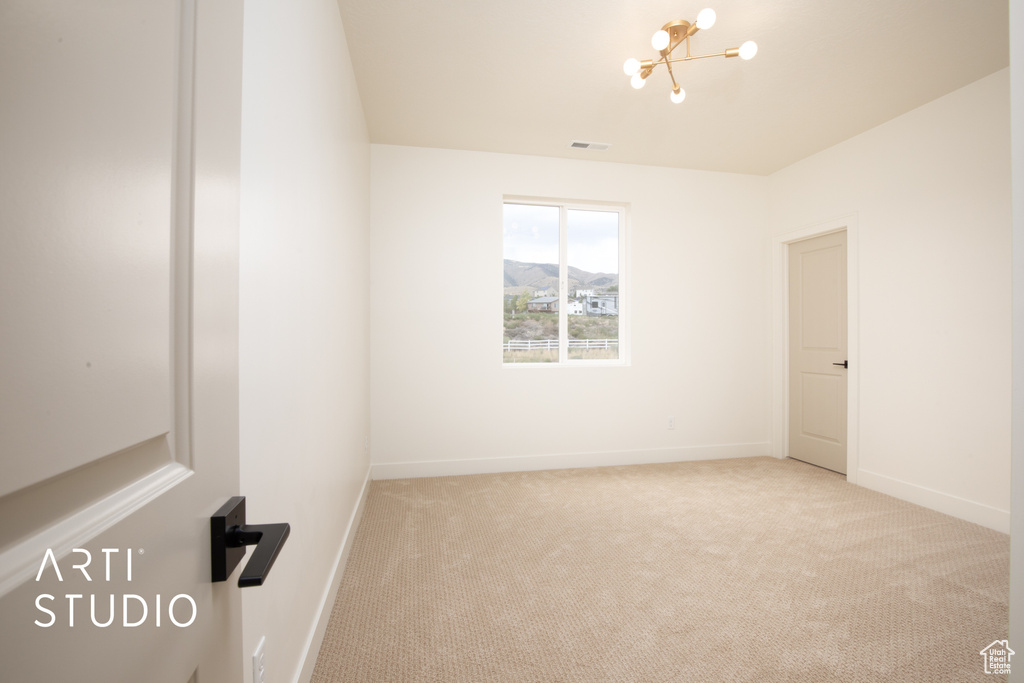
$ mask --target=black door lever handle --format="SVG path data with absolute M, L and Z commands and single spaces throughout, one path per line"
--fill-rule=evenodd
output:
M 259 586 L 263 584 L 279 553 L 290 533 L 290 526 L 286 523 L 259 525 L 245 525 L 245 497 L 237 496 L 230 499 L 211 518 L 211 557 L 213 582 L 226 581 L 245 554 L 245 545 L 256 545 L 252 556 L 244 568 L 238 582 L 239 587 Z
M 243 548 L 248 545 L 256 546 L 250 559 L 243 569 L 238 582 L 239 587 L 257 586 L 262 585 L 290 533 L 290 526 L 286 523 L 263 525 L 245 525 L 229 528 L 227 532 L 228 545 Z
M 842 363 L 831 363 L 835 366 L 841 366 L 845 368 L 848 368 L 848 360 L 844 360 Z

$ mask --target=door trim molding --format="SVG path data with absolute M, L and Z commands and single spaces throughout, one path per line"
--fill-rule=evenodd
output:
M 773 294 L 772 313 L 773 325 L 772 454 L 779 459 L 787 457 L 789 450 L 788 428 L 789 418 L 789 325 L 788 244 L 802 240 L 845 230 L 847 234 L 847 310 L 848 358 L 850 365 L 848 377 L 847 438 L 847 481 L 857 483 L 859 468 L 859 258 L 857 214 L 851 214 L 801 228 L 772 237 L 772 284 Z

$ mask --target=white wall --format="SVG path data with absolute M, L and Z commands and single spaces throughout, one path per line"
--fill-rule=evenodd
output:
M 854 213 L 859 227 L 860 339 L 860 418 L 858 483 L 1005 531 L 1009 531 L 1010 487 L 1010 237 L 1009 72 L 1003 70 L 770 176 L 770 231 L 775 235 Z
M 1017 647 L 1024 641 L 1024 0 L 1010 0 L 1011 59 L 1012 159 L 1013 231 L 1013 285 L 1014 307 L 1013 377 L 1013 435 L 1011 561 L 1010 622 L 1010 642 Z M 1024 683 L 1024 666 L 1017 665 L 1010 678 L 1015 683 Z
M 240 352 L 241 494 L 246 496 L 250 523 L 289 522 L 293 530 L 264 587 L 243 590 L 243 639 L 247 681 L 252 679 L 250 656 L 261 636 L 267 636 L 267 681 L 298 681 L 304 665 L 307 673 L 319 646 L 321 609 L 332 603 L 333 572 L 370 466 L 363 444 L 369 429 L 368 403 L 369 153 L 368 137 L 338 9 L 333 0 L 247 0 L 245 8 L 241 252 Z
M 760 177 L 487 153 L 372 145 L 371 415 L 374 477 L 412 476 L 768 454 L 770 450 L 769 297 L 764 246 L 767 178 Z M 632 291 L 626 306 L 631 306 L 632 366 L 612 368 L 502 368 L 502 194 L 630 203 Z M 667 430 L 667 417 L 676 416 L 677 429 Z

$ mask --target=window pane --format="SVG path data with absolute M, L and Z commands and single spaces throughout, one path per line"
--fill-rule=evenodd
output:
M 568 210 L 567 222 L 568 303 L 568 359 L 619 359 L 619 212 L 581 210 Z
M 515 204 L 505 204 L 503 228 L 504 242 L 504 343 L 503 358 L 505 363 L 537 363 L 558 362 L 559 318 L 559 207 Z

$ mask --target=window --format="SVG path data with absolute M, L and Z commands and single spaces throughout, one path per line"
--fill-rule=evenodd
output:
M 503 363 L 508 364 L 552 364 L 621 365 L 626 361 L 625 295 L 625 207 L 609 205 L 589 205 L 507 199 L 503 207 L 503 247 L 504 269 L 503 314 Z

